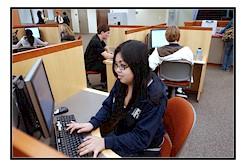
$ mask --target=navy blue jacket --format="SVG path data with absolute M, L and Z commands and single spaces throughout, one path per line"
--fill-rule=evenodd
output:
M 151 149 L 160 147 L 163 140 L 163 136 L 165 132 L 163 127 L 162 118 L 164 114 L 167 103 L 166 88 L 165 84 L 159 79 L 159 77 L 153 74 L 151 82 L 147 86 L 147 99 L 142 99 L 132 108 L 129 111 L 126 118 L 123 118 L 118 125 L 117 130 L 111 133 L 104 137 L 106 149 L 111 149 L 118 154 L 125 157 L 129 156 L 133 157 L 138 156 L 144 156 L 144 152 Z M 103 103 L 101 108 L 95 116 L 91 118 L 89 122 L 93 125 L 95 129 L 100 126 L 102 122 L 106 122 L 113 112 L 115 97 L 119 90 L 119 86 L 120 82 L 117 80 L 108 97 Z M 159 148 L 157 151 L 159 152 Z

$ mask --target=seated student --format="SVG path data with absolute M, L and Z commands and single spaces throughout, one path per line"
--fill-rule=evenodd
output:
M 74 33 L 67 24 L 63 24 L 62 27 L 61 37 L 61 41 L 67 40 L 65 41 L 71 41 L 75 40 L 75 34 Z
M 190 48 L 186 46 L 180 46 L 178 43 L 178 42 L 180 38 L 180 31 L 178 27 L 176 26 L 169 26 L 166 31 L 165 35 L 166 39 L 169 43 L 169 45 L 163 46 L 156 49 L 153 52 L 149 57 L 149 64 L 151 69 L 154 70 L 155 70 L 157 66 L 158 66 L 164 61 L 179 60 L 184 59 L 191 62 L 193 64 L 194 64 L 193 59 L 193 54 Z M 176 90 L 176 96 L 187 98 L 187 96 L 181 87 Z M 170 99 L 172 89 L 169 86 L 168 88 L 168 95 Z
M 106 72 L 106 66 L 103 62 L 103 60 L 107 59 L 111 59 L 113 58 L 113 54 L 111 53 L 109 48 L 106 45 L 105 41 L 109 36 L 110 30 L 109 26 L 105 24 L 102 24 L 98 26 L 97 30 L 97 34 L 93 36 L 89 43 L 87 47 L 84 55 L 85 61 L 85 66 L 86 70 L 95 71 L 101 73 L 101 78 L 100 82 L 105 83 L 106 83 L 107 79 Z
M 166 89 L 165 85 L 155 73 L 153 73 L 149 67 L 147 45 L 139 41 L 134 40 L 130 40 L 121 44 L 116 48 L 113 60 L 113 72 L 117 79 L 109 95 L 96 115 L 91 118 L 89 122 L 85 123 L 81 123 L 71 122 L 66 129 L 71 131 L 69 133 L 76 132 L 80 133 L 85 132 L 90 132 L 100 126 L 102 137 L 90 136 L 84 138 L 84 142 L 78 146 L 78 151 L 79 155 L 83 155 L 93 151 L 93 157 L 97 157 L 98 153 L 105 149 L 110 149 L 122 157 L 159 157 L 161 146 L 163 142 L 164 129 L 162 119 L 164 115 L 167 102 Z
M 20 48 L 21 46 L 24 47 L 30 47 L 37 48 L 37 45 L 41 45 L 45 46 L 48 45 L 48 42 L 44 42 L 39 39 L 34 37 L 32 31 L 30 29 L 26 29 L 25 31 L 26 35 L 22 37 L 20 41 L 15 45 L 12 46 L 15 48 Z

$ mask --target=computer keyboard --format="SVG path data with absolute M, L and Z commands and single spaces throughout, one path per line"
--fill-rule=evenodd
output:
M 82 142 L 83 138 L 82 134 L 78 134 L 78 133 L 74 131 L 71 135 L 69 131 L 66 131 L 66 124 L 68 124 L 72 121 L 76 121 L 74 115 L 65 115 L 58 117 L 57 116 L 57 120 L 55 128 L 56 134 L 56 139 L 57 149 L 58 151 L 67 155 L 74 158 L 88 157 L 88 155 L 80 156 L 78 155 L 77 150 L 78 150 L 77 148 Z

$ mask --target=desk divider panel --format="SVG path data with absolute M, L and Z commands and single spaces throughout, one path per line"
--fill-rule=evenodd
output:
M 39 27 L 41 35 L 41 37 L 42 41 L 46 41 L 50 44 L 56 44 L 61 43 L 60 32 L 61 32 L 60 28 L 61 24 L 34 24 L 32 25 L 28 25 L 16 26 L 12 28 L 12 32 L 16 32 L 14 31 L 18 30 L 17 36 L 19 40 L 24 36 L 25 36 L 25 30 L 23 29 L 30 27 Z
M 194 21 L 190 21 L 184 22 L 184 25 L 187 26 L 201 26 L 203 20 L 196 20 Z M 225 27 L 229 22 L 230 21 L 221 20 L 217 20 L 217 27 Z
M 208 58 L 212 34 L 212 28 L 206 28 L 202 27 L 196 28 L 197 27 L 189 28 L 179 27 L 180 29 L 180 42 L 179 40 L 180 45 L 187 46 L 191 49 L 194 55 L 196 54 L 196 50 L 199 48 L 203 49 L 202 50 L 202 55 L 207 57 Z
M 116 48 L 117 46 L 125 41 L 126 41 L 125 31 L 133 29 L 137 29 L 138 28 L 143 26 L 140 26 L 114 26 L 110 25 L 110 37 L 107 39 L 106 44 L 107 42 L 107 46 L 111 47 Z
M 54 97 L 56 104 L 60 103 L 81 90 L 87 88 L 83 51 L 82 42 L 80 41 L 70 41 L 72 42 L 67 42 L 59 44 L 32 50 L 24 52 L 13 54 L 12 75 L 26 75 L 32 66 L 35 62 L 37 58 L 43 58 L 44 63 Z M 26 59 L 21 59 L 20 57 L 25 55 Z M 20 61 L 17 60 L 20 59 Z

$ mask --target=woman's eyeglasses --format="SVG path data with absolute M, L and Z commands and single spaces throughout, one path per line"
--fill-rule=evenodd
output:
M 117 65 L 119 64 L 114 64 L 114 69 L 115 71 L 118 67 L 120 70 L 124 70 L 130 66 L 122 64 Z

